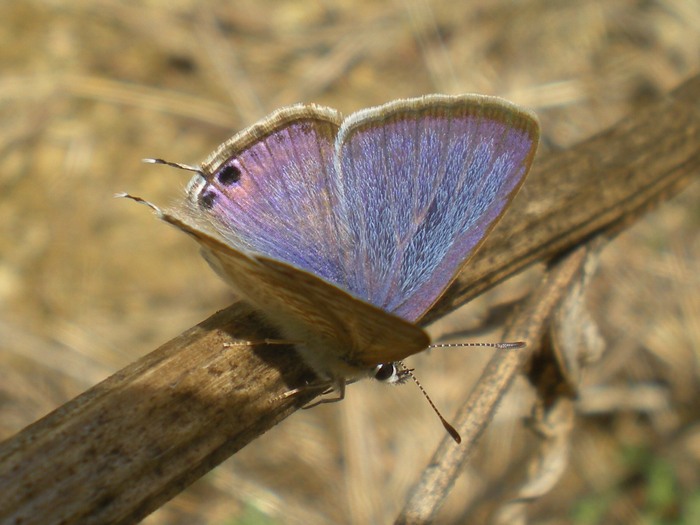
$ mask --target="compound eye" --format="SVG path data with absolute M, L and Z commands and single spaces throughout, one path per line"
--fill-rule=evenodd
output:
M 384 363 L 376 366 L 373 371 L 373 376 L 379 381 L 392 383 L 397 381 L 399 376 L 398 369 L 394 363 Z

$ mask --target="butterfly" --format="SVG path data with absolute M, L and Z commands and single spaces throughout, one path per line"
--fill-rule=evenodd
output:
M 266 314 L 320 378 L 342 395 L 346 384 L 369 375 L 385 381 L 402 381 L 407 371 L 399 361 L 430 346 L 429 336 L 416 324 L 446 290 L 501 217 L 522 184 L 530 168 L 539 140 L 539 125 L 535 114 L 498 98 L 470 94 L 455 96 L 434 94 L 412 99 L 401 99 L 354 113 L 345 118 L 335 109 L 312 104 L 300 104 L 282 108 L 221 144 L 198 168 L 151 158 L 148 162 L 167 164 L 196 172 L 186 189 L 186 198 L 180 208 L 165 212 L 147 202 L 161 218 L 193 237 L 200 245 L 205 259 L 243 299 Z

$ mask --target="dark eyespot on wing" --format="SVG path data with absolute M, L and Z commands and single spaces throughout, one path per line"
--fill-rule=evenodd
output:
M 217 172 L 216 177 L 219 183 L 224 186 L 229 186 L 239 181 L 241 177 L 241 170 L 234 162 L 230 162 L 225 165 Z
M 211 209 L 216 201 L 217 200 L 217 196 L 213 191 L 209 190 L 205 190 L 201 192 L 199 198 L 199 202 L 202 207 L 206 209 Z

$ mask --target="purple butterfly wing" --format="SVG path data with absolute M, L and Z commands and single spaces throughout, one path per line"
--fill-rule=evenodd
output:
M 286 262 L 336 283 L 342 280 L 335 218 L 332 213 L 334 196 L 330 193 L 334 177 L 334 142 L 342 116 L 334 110 L 313 105 L 298 105 L 279 110 L 261 122 L 241 132 L 222 145 L 203 163 L 202 174 L 193 178 L 188 189 L 191 205 L 207 212 L 205 216 L 228 244 L 245 253 L 255 253 Z
M 535 116 L 499 99 L 471 95 L 457 97 L 435 95 L 417 99 L 398 101 L 356 113 L 343 122 L 336 141 L 336 171 L 340 172 L 334 191 L 338 196 L 336 221 L 349 243 L 342 262 L 345 282 L 341 283 L 351 293 L 412 322 L 420 318 L 453 280 L 461 267 L 479 246 L 516 193 L 529 169 L 538 141 L 538 125 Z

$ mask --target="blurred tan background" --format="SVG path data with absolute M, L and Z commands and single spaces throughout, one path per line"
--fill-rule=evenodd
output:
M 124 190 L 165 205 L 180 197 L 187 173 L 140 164 L 140 158 L 153 156 L 197 164 L 224 139 L 277 108 L 294 102 L 318 102 L 349 112 L 398 98 L 435 92 L 496 94 L 536 110 L 542 121 L 543 139 L 539 154 L 576 143 L 615 122 L 700 69 L 700 2 L 679 0 L 497 1 L 230 1 L 21 1 L 0 3 L 0 440 L 5 438 L 234 300 L 231 294 L 199 257 L 195 243 L 158 221 L 144 208 L 111 196 Z M 569 467 L 554 491 L 530 509 L 536 523 L 687 523 L 700 514 L 698 397 L 700 356 L 700 189 L 697 183 L 612 242 L 589 294 L 589 307 L 607 343 L 604 359 L 587 373 Z M 415 387 L 394 388 L 368 382 L 350 387 L 345 402 L 297 413 L 148 518 L 147 523 L 257 524 L 390 522 L 444 432 Z M 438 523 L 481 522 L 485 515 L 477 503 L 507 494 L 534 439 L 522 426 L 531 394 L 524 382 L 516 385 L 482 440 L 481 451 L 459 481 Z M 489 352 L 468 350 L 418 355 L 409 363 L 448 417 L 476 381 Z M 434 335 L 477 329 L 488 305 L 521 298 L 539 278 L 536 268 L 480 298 L 430 329 Z M 498 340 L 498 333 L 479 332 L 479 340 Z

